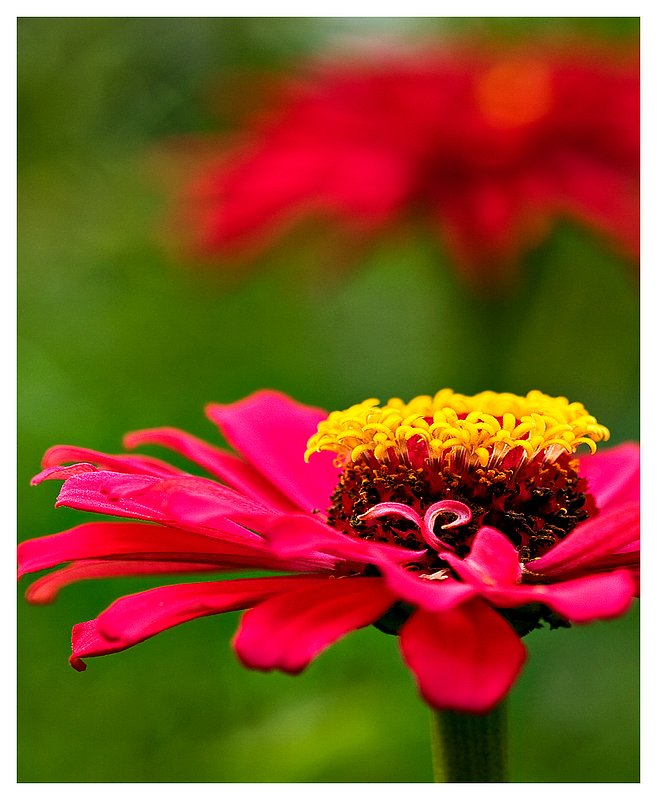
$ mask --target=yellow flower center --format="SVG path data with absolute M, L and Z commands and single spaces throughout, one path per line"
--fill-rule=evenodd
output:
M 514 449 L 520 464 L 533 460 L 540 454 L 542 461 L 552 462 L 563 453 L 572 453 L 582 444 L 595 453 L 597 442 L 609 440 L 609 430 L 590 415 L 581 403 L 571 403 L 564 397 L 552 397 L 535 390 L 524 396 L 486 391 L 470 396 L 443 389 L 433 396 L 417 396 L 407 403 L 395 397 L 382 406 L 378 399 L 368 399 L 345 410 L 331 412 L 327 419 L 319 423 L 317 431 L 309 440 L 305 456 L 307 461 L 312 453 L 326 450 L 335 452 L 340 463 L 373 458 L 380 463 L 386 463 L 393 454 L 399 462 L 436 461 L 458 467 L 498 467 Z

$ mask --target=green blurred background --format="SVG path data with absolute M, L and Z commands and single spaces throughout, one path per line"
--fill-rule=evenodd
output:
M 236 70 L 283 70 L 345 35 L 475 35 L 495 38 L 593 36 L 638 47 L 638 21 L 630 18 L 447 18 L 26 18 L 19 20 L 19 453 L 19 539 L 62 530 L 90 516 L 52 507 L 59 485 L 28 486 L 46 447 L 63 442 L 118 453 L 124 431 L 170 424 L 216 442 L 219 434 L 201 413 L 207 401 L 229 402 L 262 387 L 275 387 L 311 404 L 337 409 L 370 396 L 413 396 L 447 386 L 468 393 L 488 388 L 522 393 L 534 388 L 582 401 L 612 432 L 612 442 L 638 438 L 638 297 L 633 269 L 585 230 L 563 224 L 524 264 L 523 279 L 509 297 L 492 306 L 462 287 L 432 235 L 418 224 L 410 236 L 392 232 L 365 255 L 358 268 L 337 278 L 326 273 L 311 239 L 265 254 L 248 281 L 234 282 L 178 264 L 161 242 L 168 201 L 157 170 L 166 162 L 167 145 L 177 137 L 229 127 L 212 103 Z M 206 618 L 181 626 L 122 654 L 91 661 L 87 672 L 79 675 L 67 665 L 70 626 L 95 615 L 118 596 L 156 584 L 152 579 L 126 579 L 85 583 L 67 588 L 53 606 L 33 607 L 18 599 L 19 782 L 430 782 L 428 714 L 392 639 L 371 628 L 356 632 L 325 652 L 301 677 L 255 673 L 241 668 L 229 647 L 237 614 Z M 563 631 L 536 631 L 525 640 L 531 657 L 510 698 L 512 781 L 638 781 L 638 608 L 622 619 Z

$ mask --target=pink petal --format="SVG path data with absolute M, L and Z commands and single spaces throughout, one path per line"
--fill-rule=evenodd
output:
M 61 467 L 59 466 L 49 467 L 41 471 L 31 479 L 31 485 L 35 486 L 46 480 L 67 480 L 73 476 L 91 472 L 99 472 L 98 468 L 94 465 L 90 463 L 80 463 Z
M 520 672 L 526 656 L 522 643 L 511 627 L 500 615 L 478 600 L 472 600 L 466 604 L 441 613 L 432 613 L 422 610 L 416 611 L 402 627 L 400 633 L 400 644 L 405 661 L 415 675 L 422 696 L 428 704 L 435 708 L 475 713 L 485 713 L 491 710 L 507 693 Z
M 466 581 L 471 581 L 476 585 L 494 586 L 499 584 L 506 585 L 519 583 L 521 576 L 520 565 L 517 552 L 507 537 L 495 529 L 484 525 L 476 534 L 473 540 L 471 550 L 464 560 L 451 553 L 444 553 L 440 556 Z
M 617 570 L 613 572 L 591 575 L 554 584 L 518 587 L 517 599 L 523 598 L 523 603 L 538 602 L 544 603 L 565 618 L 575 623 L 587 623 L 596 620 L 612 618 L 625 613 L 630 607 L 634 595 L 635 585 L 631 573 L 626 570 Z M 494 596 L 488 599 L 494 604 Z M 519 601 L 512 605 L 521 605 Z M 510 592 L 509 597 L 514 594 Z
M 326 510 L 330 503 L 330 497 L 338 482 L 339 472 L 333 464 L 334 455 L 328 452 L 314 455 L 307 464 L 303 459 L 308 439 L 316 432 L 318 422 L 326 417 L 327 412 L 295 402 L 281 393 L 270 391 L 260 391 L 234 404 L 224 405 L 213 404 L 207 407 L 208 417 L 217 424 L 227 441 L 253 465 L 263 476 L 303 510 L 310 512 L 315 509 Z
M 347 633 L 376 621 L 394 603 L 395 597 L 378 578 L 359 578 L 329 580 L 279 594 L 264 601 L 243 616 L 234 643 L 238 656 L 247 667 L 264 670 L 278 669 L 291 673 L 299 673 L 322 651 Z
M 587 622 L 616 616 L 623 613 L 629 608 L 634 588 L 634 584 L 629 574 L 624 571 L 610 574 L 599 574 L 553 584 L 531 585 L 521 583 L 521 572 L 516 551 L 507 538 L 493 528 L 483 527 L 475 536 L 470 554 L 464 560 L 450 554 L 443 554 L 443 559 L 448 562 L 457 574 L 492 605 L 505 608 L 539 602 L 547 605 L 572 622 Z
M 199 617 L 246 608 L 273 594 L 326 578 L 293 577 L 258 578 L 165 586 L 121 598 L 113 603 L 95 619 L 74 626 L 72 634 L 72 650 L 71 663 L 78 671 L 87 668 L 81 658 L 109 654 L 128 648 L 167 629 Z
M 297 138 L 291 143 L 278 141 L 272 146 L 258 146 L 248 150 L 248 156 L 229 159 L 217 170 L 205 175 L 193 189 L 198 199 L 214 200 L 200 215 L 206 229 L 203 244 L 210 248 L 240 247 L 254 239 L 259 243 L 262 237 L 268 238 L 280 233 L 280 227 L 292 216 L 291 212 L 301 204 L 307 213 L 311 200 L 321 194 L 323 177 L 330 168 L 325 150 L 313 143 L 301 142 Z
M 180 526 L 198 526 L 199 530 L 221 532 L 222 538 L 228 530 L 234 532 L 239 539 L 255 541 L 261 539 L 260 535 L 246 529 L 251 528 L 258 531 L 266 526 L 269 520 L 277 517 L 279 512 L 262 505 L 256 501 L 219 484 L 201 479 L 183 482 L 178 481 L 161 487 L 166 494 L 164 501 L 164 507 L 168 516 L 174 520 L 179 520 Z
M 475 596 L 476 590 L 466 583 L 459 582 L 449 577 L 442 579 L 438 577 L 434 578 L 420 577 L 419 573 L 405 569 L 397 564 L 383 560 L 379 560 L 376 565 L 383 575 L 387 586 L 401 599 L 428 611 L 435 612 L 447 610 Z
M 600 159 L 597 155 L 585 151 L 569 152 L 562 149 L 554 159 L 553 168 L 560 182 L 560 210 L 573 215 L 598 228 L 605 234 L 618 237 L 632 255 L 638 252 L 639 226 L 637 183 L 633 177 L 628 177 L 626 170 Z
M 232 569 L 247 568 L 312 571 L 331 568 L 336 560 L 323 556 L 285 561 L 271 554 L 266 542 L 261 539 L 240 543 L 233 542 L 167 527 L 134 523 L 100 522 L 87 523 L 67 531 L 22 542 L 18 545 L 19 578 L 25 574 L 56 566 L 65 562 L 101 558 L 141 560 L 178 563 L 180 571 L 185 571 L 185 565 L 200 562 L 213 564 L 215 569 Z
M 413 551 L 406 548 L 353 538 L 341 533 L 315 517 L 303 515 L 285 515 L 277 518 L 262 532 L 270 543 L 272 552 L 288 561 L 303 556 L 316 559 L 318 553 L 327 553 L 348 562 L 375 565 L 384 577 L 386 585 L 400 598 L 432 611 L 449 608 L 475 595 L 475 590 L 466 584 L 450 580 L 432 580 L 399 566 L 420 559 L 427 551 Z
M 232 518 L 239 518 L 241 523 L 257 526 L 259 522 L 267 519 L 272 512 L 265 507 L 225 487 L 206 479 L 189 476 L 166 479 L 106 472 L 94 472 L 74 476 L 66 481 L 60 492 L 55 506 L 66 506 L 82 510 L 165 523 L 211 535 L 220 533 L 222 538 L 231 538 L 235 541 L 257 541 L 260 537 L 234 522 Z
M 279 492 L 253 468 L 241 459 L 230 453 L 221 450 L 185 432 L 172 428 L 162 428 L 133 432 L 124 437 L 124 446 L 131 448 L 146 444 L 154 444 L 169 448 L 198 464 L 229 485 L 246 495 L 281 510 L 294 511 L 294 505 Z
M 419 559 L 425 551 L 414 551 L 394 545 L 372 542 L 348 536 L 331 527 L 315 516 L 304 514 L 285 514 L 270 519 L 262 529 L 263 534 L 270 544 L 272 552 L 285 559 L 321 552 L 349 561 L 360 563 L 399 562 L 404 563 Z
M 151 488 L 161 485 L 161 480 L 151 476 L 132 476 L 121 473 L 98 471 L 94 468 L 91 472 L 73 472 L 71 477 L 67 478 L 59 493 L 55 506 L 66 506 L 81 510 L 142 518 L 155 521 L 165 521 L 162 512 L 137 502 L 134 498 Z M 72 469 L 83 465 L 73 465 Z
M 596 570 L 610 570 L 622 567 L 627 567 L 635 569 L 639 569 L 640 565 L 640 544 L 636 542 L 622 549 L 618 552 L 597 560 L 595 566 Z
M 218 539 L 168 527 L 135 523 L 107 522 L 90 522 L 66 531 L 21 542 L 18 547 L 19 578 L 24 574 L 52 567 L 64 562 L 82 559 L 129 556 L 144 558 L 169 558 L 173 560 L 219 560 L 225 556 L 249 556 L 263 549 L 263 542 L 247 546 L 224 542 Z
M 580 524 L 568 535 L 543 556 L 526 564 L 527 569 L 542 576 L 556 577 L 594 569 L 606 558 L 639 538 L 640 518 L 639 506 L 634 502 L 623 506 L 614 505 L 596 517 Z
M 100 559 L 78 561 L 48 574 L 33 582 L 26 591 L 25 596 L 29 603 L 44 604 L 54 601 L 61 589 L 75 582 L 83 580 L 117 577 L 139 576 L 163 574 L 183 574 L 193 572 L 217 572 L 231 567 L 221 567 L 217 564 L 209 563 L 142 561 Z
M 422 525 L 423 520 L 419 513 L 406 504 L 397 502 L 383 502 L 375 505 L 370 508 L 364 513 L 358 516 L 360 520 L 368 520 L 388 515 L 399 516 L 413 523 L 420 529 Z
M 469 586 L 491 605 L 498 608 L 511 608 L 533 603 L 541 603 L 547 605 L 559 614 L 572 622 L 581 623 L 614 617 L 624 613 L 629 609 L 635 588 L 634 581 L 630 572 L 626 570 L 620 570 L 610 573 L 600 573 L 552 584 L 496 584 L 487 582 L 474 572 L 470 573 L 465 570 L 460 570 Z
M 327 177 L 327 193 L 331 198 L 333 205 L 342 212 L 347 223 L 353 224 L 356 219 L 363 225 L 384 225 L 407 198 L 409 191 L 413 188 L 415 175 L 414 165 L 410 164 L 404 153 L 396 153 L 387 146 L 377 146 L 370 141 L 362 145 L 352 141 L 337 151 L 331 159 Z
M 587 455 L 580 457 L 579 475 L 587 479 L 589 490 L 594 496 L 597 507 L 602 510 L 631 502 L 640 502 L 640 446 L 634 443 L 626 443 L 619 446 L 600 451 L 594 455 Z
M 157 459 L 146 456 L 120 455 L 109 455 L 87 448 L 58 445 L 50 448 L 44 455 L 42 461 L 42 467 L 50 467 L 60 465 L 66 462 L 89 462 L 104 470 L 164 477 L 174 475 L 185 474 L 182 470 Z

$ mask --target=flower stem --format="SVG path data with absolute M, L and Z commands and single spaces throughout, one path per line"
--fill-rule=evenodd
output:
M 502 783 L 507 781 L 508 754 L 507 741 L 507 724 L 506 701 L 502 702 L 486 715 L 469 714 L 451 711 L 432 711 L 431 732 L 434 778 L 435 782 L 461 782 Z

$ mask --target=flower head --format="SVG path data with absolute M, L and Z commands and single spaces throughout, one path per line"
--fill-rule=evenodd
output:
M 72 665 L 84 670 L 83 659 L 123 650 L 165 629 L 203 615 L 246 608 L 233 646 L 246 667 L 298 672 L 329 645 L 353 629 L 372 624 L 399 637 L 402 653 L 426 701 L 436 708 L 486 712 L 506 694 L 524 663 L 525 651 L 519 636 L 545 623 L 555 627 L 613 617 L 626 612 L 636 591 L 638 576 L 638 447 L 628 444 L 592 455 L 610 433 L 579 404 L 531 391 L 526 397 L 486 392 L 470 397 L 445 390 L 408 402 L 371 400 L 328 415 L 271 391 L 260 392 L 232 405 L 210 405 L 207 412 L 237 453 L 225 452 L 181 431 L 165 427 L 128 434 L 125 445 L 157 444 L 170 448 L 206 469 L 213 478 L 196 477 L 155 458 L 131 455 L 111 456 L 81 448 L 55 447 L 46 453 L 43 471 L 33 480 L 64 479 L 57 504 L 131 520 L 89 522 L 64 532 L 24 542 L 19 546 L 19 575 L 70 562 L 32 584 L 26 596 L 33 602 L 49 602 L 64 585 L 76 580 L 120 575 L 261 570 L 285 574 L 169 585 L 120 598 L 94 619 L 74 626 Z M 574 455 L 583 446 L 592 454 Z
M 303 79 L 290 78 L 266 112 L 247 119 L 235 145 L 225 145 L 185 191 L 184 216 L 199 254 L 235 257 L 256 253 L 299 217 L 316 215 L 337 219 L 344 233 L 373 235 L 399 219 L 421 213 L 436 229 L 467 279 L 492 286 L 512 273 L 523 253 L 543 240 L 556 218 L 572 218 L 593 227 L 635 258 L 638 254 L 639 86 L 637 65 L 616 53 L 556 53 L 537 46 L 533 52 L 486 53 L 477 51 L 390 53 L 379 59 L 343 59 L 308 70 Z

